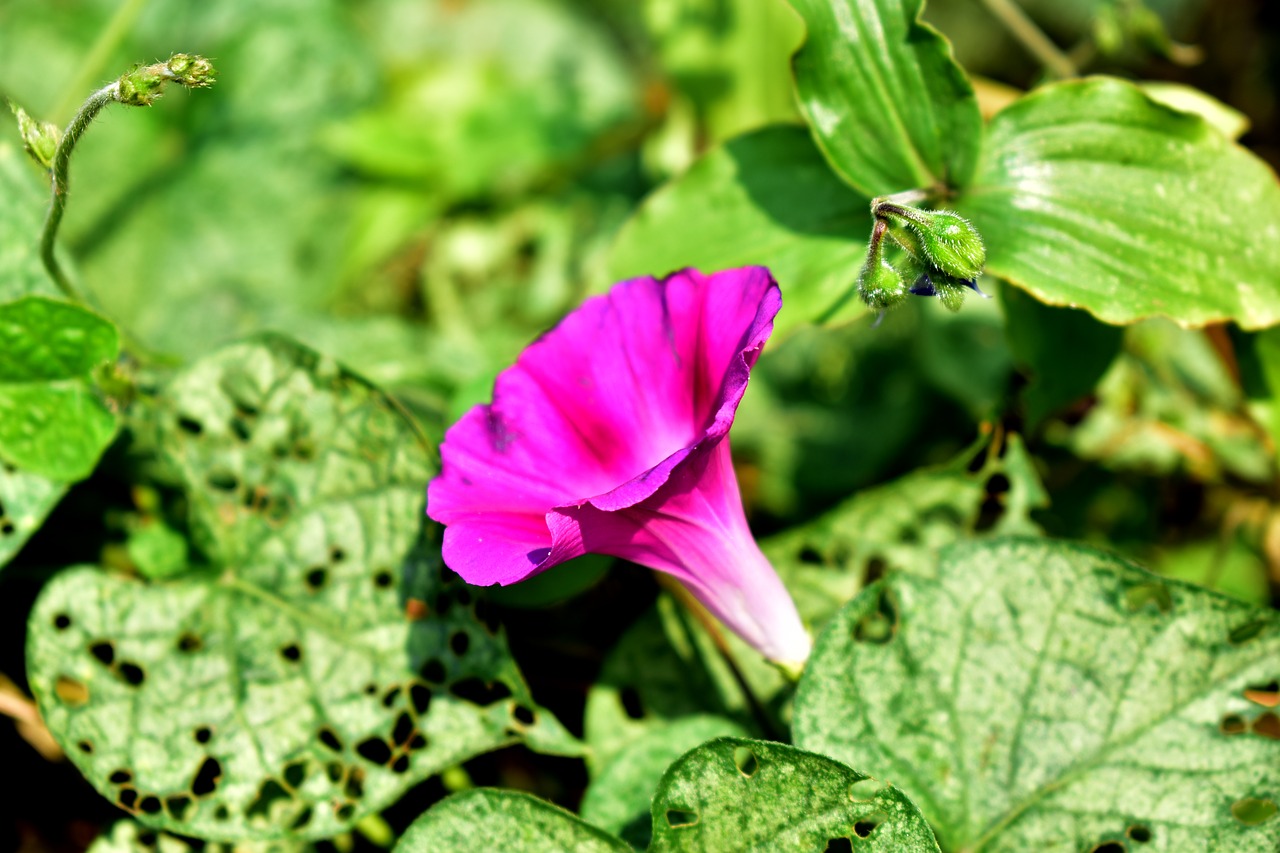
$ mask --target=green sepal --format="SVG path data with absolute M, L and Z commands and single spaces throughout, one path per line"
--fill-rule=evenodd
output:
M 17 120 L 25 151 L 40 165 L 47 170 L 51 168 L 56 150 L 61 138 L 60 130 L 54 124 L 35 120 L 23 109 L 10 101 L 10 108 Z
M 859 273 L 857 284 L 859 297 L 863 303 L 873 310 L 885 310 L 899 304 L 908 294 L 906 285 L 902 277 L 896 269 L 881 258 L 873 261 L 869 259 Z

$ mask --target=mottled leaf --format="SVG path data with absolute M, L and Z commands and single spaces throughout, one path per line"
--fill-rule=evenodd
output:
M 195 541 L 206 559 L 179 576 L 145 580 L 85 566 L 61 572 L 45 587 L 29 619 L 29 678 L 50 729 L 82 772 L 104 795 L 149 825 L 213 839 L 331 836 L 393 801 L 413 783 L 469 757 L 522 738 L 570 752 L 573 742 L 547 713 L 535 708 L 499 634 L 481 619 L 474 593 L 441 568 L 435 530 L 423 526 L 424 485 L 436 470 L 435 454 L 388 398 L 335 363 L 284 339 L 272 337 L 220 350 L 175 377 L 158 399 L 158 444 L 184 490 Z
M 956 204 L 978 226 L 987 244 L 987 271 L 1029 291 L 1044 303 L 1084 308 L 1107 323 L 1128 323 L 1152 315 L 1166 316 L 1187 327 L 1231 319 L 1249 330 L 1280 323 L 1280 186 L 1267 164 L 1230 141 L 1201 118 L 1157 104 L 1134 85 L 1106 77 L 1052 84 L 1023 97 L 992 119 L 977 177 Z
M 793 62 L 800 102 L 817 139 L 834 168 L 854 187 L 869 197 L 922 188 L 964 186 L 973 172 L 982 132 L 981 117 L 972 85 L 952 56 L 949 42 L 931 27 L 918 21 L 924 0 L 790 0 L 807 24 L 808 38 Z
M 1151 851 L 1219 850 L 1272 852 L 1280 839 L 1280 819 L 1247 824 L 1237 814 L 1251 802 L 1280 800 L 1280 749 L 1274 712 L 1248 696 L 1280 677 L 1280 616 L 1200 588 L 1159 578 L 1115 557 L 1081 546 L 1038 540 L 1012 539 L 955 544 L 942 551 L 935 578 L 897 572 L 865 590 L 827 628 L 818 641 L 796 697 L 795 743 L 898 783 L 918 804 L 947 850 L 1075 852 L 1133 840 Z
M 775 742 L 721 737 L 689 752 L 669 768 L 658 787 L 652 808 L 654 851 L 793 850 L 824 850 L 844 839 L 844 849 L 906 853 L 938 852 L 937 842 L 921 813 L 903 791 L 827 758 Z
M 434 806 L 411 825 L 394 848 L 395 853 L 433 853 L 437 851 L 490 850 L 526 851 L 530 853 L 612 853 L 632 850 L 630 846 L 557 806 L 521 792 L 481 788 L 467 791 L 449 797 Z

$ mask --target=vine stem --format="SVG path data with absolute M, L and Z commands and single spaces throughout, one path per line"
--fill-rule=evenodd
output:
M 51 171 L 51 202 L 44 224 L 41 237 L 41 258 L 45 267 L 59 288 L 72 300 L 85 305 L 84 300 L 60 266 L 55 253 L 56 237 L 66 208 L 69 185 L 69 169 L 71 153 L 82 135 L 103 107 L 119 98 L 120 86 L 118 80 L 94 92 L 83 104 L 64 132 L 56 150 Z
M 1078 76 L 1079 72 L 1071 58 L 1046 35 L 1014 0 L 981 0 L 985 8 L 1002 23 L 1005 27 L 1045 68 L 1055 78 L 1066 79 Z

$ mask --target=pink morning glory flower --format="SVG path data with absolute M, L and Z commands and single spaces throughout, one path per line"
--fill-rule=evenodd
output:
M 428 515 L 445 526 L 443 561 L 471 584 L 513 584 L 586 552 L 615 556 L 673 575 L 716 617 L 771 660 L 796 667 L 807 658 L 811 643 L 788 592 L 750 534 L 730 456 L 728 434 L 754 364 L 771 332 L 781 301 L 779 288 L 765 268 L 749 267 L 705 275 L 689 269 L 661 281 L 645 277 L 618 283 L 607 295 L 591 298 L 533 344 L 495 381 L 493 403 L 474 407 L 448 431 L 441 449 L 442 471 L 428 488 Z

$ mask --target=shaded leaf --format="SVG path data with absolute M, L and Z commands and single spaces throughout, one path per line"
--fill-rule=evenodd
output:
M 8 301 L 32 294 L 57 295 L 57 290 L 45 271 L 39 255 L 40 232 L 48 201 L 48 189 L 39 183 L 36 173 L 16 146 L 0 141 L 0 195 L 5 201 L 0 207 L 0 300 Z
M 1168 317 L 1187 327 L 1230 319 L 1251 330 L 1280 322 L 1280 282 L 1273 273 L 1280 265 L 1280 186 L 1267 164 L 1230 142 L 1199 117 L 1160 106 L 1131 84 L 1106 77 L 1047 85 L 1021 99 L 992 119 L 977 178 L 956 204 L 979 228 L 988 246 L 987 271 L 1029 291 L 1044 303 L 1084 308 L 1107 323 L 1129 323 L 1152 314 Z
M 4 565 L 15 556 L 25 542 L 37 529 L 65 492 L 68 484 L 54 481 L 42 476 L 19 470 L 6 464 L 0 463 L 0 566 Z
M 736 738 L 721 738 L 694 749 L 671 766 L 660 783 L 652 806 L 654 851 L 785 850 L 824 850 L 832 840 L 845 839 L 858 850 L 912 853 L 939 850 L 934 836 L 919 810 L 902 791 L 825 757 L 777 743 Z
M 808 38 L 793 60 L 799 100 L 819 143 L 833 166 L 851 185 L 867 196 L 880 196 L 918 188 L 959 187 L 966 184 L 974 171 L 983 125 L 972 85 L 952 56 L 950 45 L 935 29 L 918 21 L 924 0 L 790 0 L 807 24 Z
M 411 825 L 394 848 L 395 853 L 431 853 L 448 850 L 515 850 L 533 853 L 560 853 L 571 850 L 589 853 L 632 850 L 627 844 L 578 818 L 560 807 L 521 792 L 480 788 L 455 794 L 436 804 Z
M 195 542 L 208 560 L 175 577 L 148 581 L 85 566 L 61 572 L 44 588 L 29 620 L 28 671 L 44 720 L 74 762 L 102 793 L 146 824 L 212 839 L 330 837 L 390 803 L 415 782 L 481 752 L 528 737 L 568 748 L 573 740 L 533 704 L 499 633 L 479 618 L 473 593 L 441 569 L 434 528 L 423 529 L 423 486 L 436 470 L 435 454 L 387 397 L 335 363 L 280 337 L 270 337 L 221 350 L 174 377 L 158 400 L 159 446 L 185 492 Z
M 868 588 L 831 622 L 818 642 L 796 696 L 795 743 L 894 780 L 918 803 L 947 849 L 1078 851 L 1145 832 L 1144 850 L 1273 850 L 1280 837 L 1280 820 L 1247 827 L 1232 815 L 1241 800 L 1280 798 L 1280 741 L 1248 729 L 1266 710 L 1244 696 L 1250 685 L 1270 683 L 1280 674 L 1280 616 L 1189 585 L 1165 581 L 1117 558 L 1082 546 L 1018 539 L 956 544 L 942 551 L 935 579 L 899 572 Z
M 778 336 L 799 324 L 824 319 L 849 319 L 865 312 L 858 300 L 850 298 L 871 227 L 869 200 L 843 186 L 827 165 L 802 127 L 776 125 L 738 137 L 704 156 L 685 174 L 655 192 L 628 223 L 614 244 L 608 266 L 609 278 L 617 280 L 644 275 L 660 276 L 688 266 L 708 271 L 758 263 L 768 266 L 781 285 L 785 306 L 774 327 Z
M 583 819 L 620 836 L 635 847 L 643 849 L 649 846 L 652 831 L 651 806 L 654 791 L 667 768 L 686 752 L 711 739 L 723 736 L 744 736 L 748 733 L 739 725 L 728 718 L 694 714 L 651 728 L 625 745 L 595 775 L 583 798 L 580 809 Z

